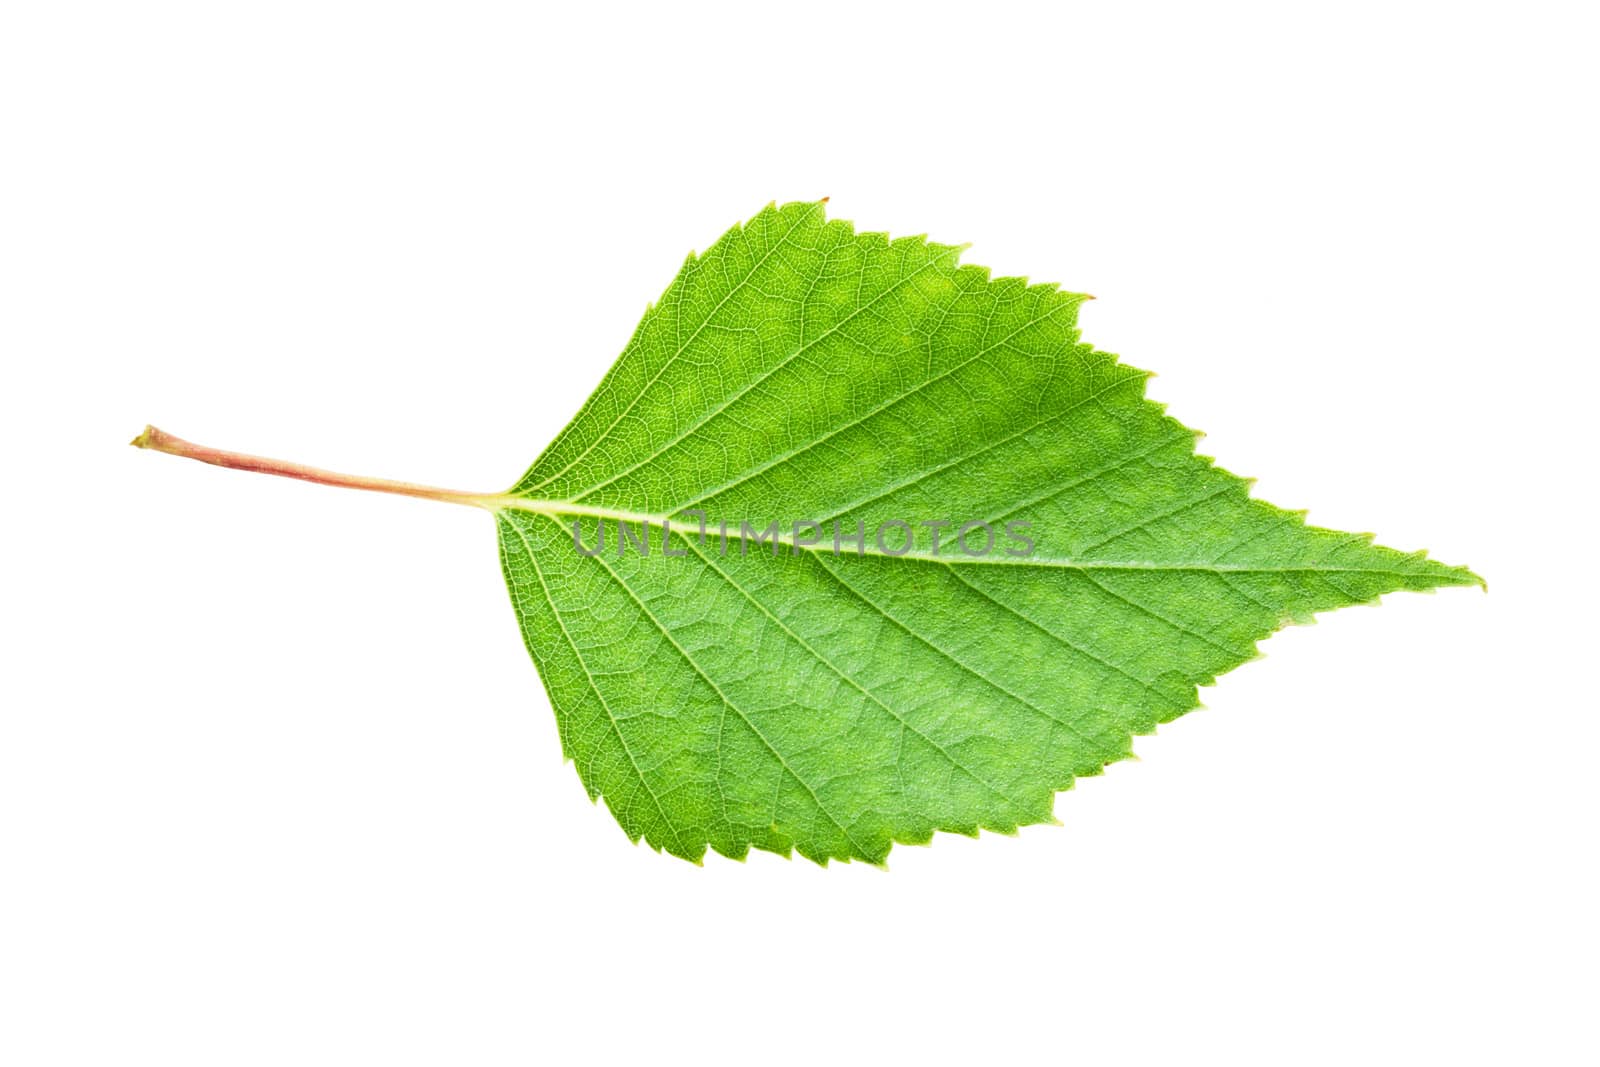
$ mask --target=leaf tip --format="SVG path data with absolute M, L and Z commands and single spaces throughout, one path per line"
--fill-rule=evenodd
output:
M 1449 568 L 1457 576 L 1465 580 L 1452 584 L 1465 585 L 1475 585 L 1484 593 L 1488 593 L 1488 585 L 1486 579 L 1466 566 L 1457 566 Z

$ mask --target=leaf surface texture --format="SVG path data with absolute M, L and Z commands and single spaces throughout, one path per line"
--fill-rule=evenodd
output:
M 1196 435 L 1143 396 L 1147 375 L 1080 341 L 1076 321 L 1083 297 L 958 263 L 960 247 L 856 231 L 812 202 L 768 208 L 686 263 L 581 412 L 528 470 L 497 514 L 502 564 L 521 627 L 557 714 L 563 746 L 592 797 L 603 797 L 629 836 L 696 862 L 708 848 L 735 858 L 752 849 L 882 863 L 894 842 L 925 843 L 937 829 L 968 834 L 1051 821 L 1054 794 L 1130 753 L 1131 739 L 1198 706 L 1196 688 L 1255 655 L 1255 643 L 1286 623 L 1393 591 L 1480 583 L 1470 571 L 1374 545 L 1368 536 L 1320 529 L 1248 495 L 1248 484 L 1195 453 Z M 617 518 L 672 520 L 671 558 L 654 527 L 648 556 L 616 550 Z M 1002 542 L 981 557 L 962 550 L 954 524 L 985 520 Z M 1007 556 L 1006 523 L 1024 523 L 1032 554 Z M 738 534 L 777 521 L 786 538 L 776 549 Z M 796 520 L 817 521 L 821 544 L 794 548 Z M 588 549 L 605 524 L 605 552 L 587 557 L 574 549 L 574 521 Z M 718 521 L 731 525 L 724 555 Z

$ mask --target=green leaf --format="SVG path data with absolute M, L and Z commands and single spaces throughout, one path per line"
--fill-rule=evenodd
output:
M 564 747 L 592 798 L 603 797 L 629 836 L 698 863 L 708 847 L 737 859 L 752 849 L 882 864 L 893 843 L 926 843 L 937 829 L 968 834 L 1051 821 L 1055 793 L 1131 754 L 1130 739 L 1197 707 L 1196 688 L 1255 655 L 1255 643 L 1285 624 L 1397 590 L 1482 583 L 1470 571 L 1371 544 L 1370 535 L 1333 532 L 1248 497 L 1248 484 L 1194 453 L 1196 435 L 1143 396 L 1146 375 L 1079 341 L 1075 315 L 1085 297 L 958 264 L 960 247 L 866 233 L 825 217 L 823 202 L 770 207 L 687 262 L 583 409 L 509 492 L 481 495 L 338 473 L 191 444 L 150 426 L 133 444 L 217 465 L 481 507 L 496 515 L 502 566 L 526 643 L 551 697 Z
M 752 849 L 882 863 L 894 842 L 926 843 L 936 829 L 967 834 L 1051 821 L 1054 794 L 1131 753 L 1130 740 L 1197 707 L 1196 688 L 1255 655 L 1255 643 L 1286 623 L 1396 590 L 1480 583 L 1470 571 L 1371 544 L 1370 536 L 1323 530 L 1248 496 L 1248 484 L 1194 453 L 1196 435 L 1143 396 L 1146 374 L 1080 342 L 1075 317 L 1084 297 L 958 264 L 959 247 L 855 231 L 813 202 L 770 207 L 686 263 L 581 412 L 495 507 L 503 568 L 522 630 L 558 717 L 563 746 L 592 797 L 603 797 L 629 836 L 696 862 L 708 847 L 735 858 Z M 988 522 L 1003 546 L 971 556 L 939 522 Z M 618 519 L 650 531 L 649 556 L 618 540 Z M 777 545 L 753 540 L 774 521 L 784 534 Z

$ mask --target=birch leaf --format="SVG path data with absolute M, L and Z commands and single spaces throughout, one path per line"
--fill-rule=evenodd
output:
M 1196 434 L 1144 397 L 1146 374 L 1080 341 L 1076 315 L 1085 297 L 958 263 L 961 247 L 857 231 L 814 202 L 769 207 L 685 263 L 583 409 L 506 494 L 463 494 L 338 475 L 196 447 L 151 429 L 137 443 L 217 463 L 479 505 L 495 515 L 502 565 L 518 621 L 555 711 L 563 747 L 592 798 L 603 797 L 628 836 L 697 863 L 708 848 L 735 858 L 753 849 L 882 864 L 892 845 L 1051 821 L 1055 794 L 1131 753 L 1130 740 L 1197 707 L 1197 688 L 1256 655 L 1256 643 L 1283 625 L 1395 591 L 1482 583 L 1472 572 L 1304 523 L 1303 516 L 1249 498 L 1248 484 L 1195 453 Z

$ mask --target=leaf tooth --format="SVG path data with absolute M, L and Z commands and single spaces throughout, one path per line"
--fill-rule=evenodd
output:
M 938 828 L 929 826 L 926 830 L 908 828 L 896 832 L 893 836 L 893 840 L 897 844 L 919 847 L 927 847 L 931 846 L 934 836 L 938 832 Z
M 1003 275 L 991 278 L 991 283 L 997 285 L 1014 284 L 1026 291 L 1031 290 L 1049 293 L 1059 290 L 1059 285 L 1054 283 L 1040 283 L 1036 285 L 1031 284 L 1028 275 Z
M 710 847 L 712 851 L 726 859 L 741 863 L 747 863 L 751 845 L 743 843 L 732 849 L 725 849 L 713 842 Z M 786 859 L 790 858 L 787 854 L 774 853 L 782 856 Z

